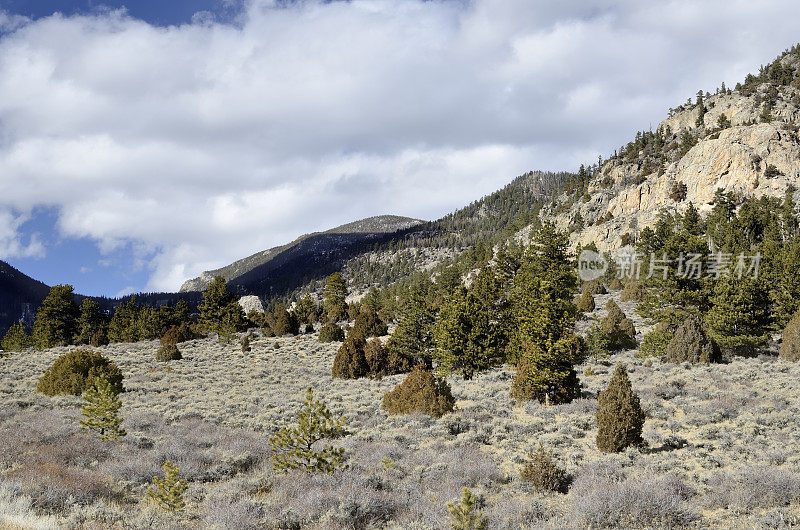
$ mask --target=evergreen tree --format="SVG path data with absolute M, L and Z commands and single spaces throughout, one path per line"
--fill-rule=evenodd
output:
M 448 503 L 448 509 L 451 519 L 450 527 L 456 530 L 484 530 L 488 529 L 488 519 L 483 516 L 482 512 L 476 509 L 476 500 L 467 487 L 464 487 L 461 500 L 458 504 Z
M 189 323 L 190 321 L 191 313 L 189 305 L 187 301 L 181 298 L 177 303 L 172 314 L 172 319 L 170 323 L 170 327 L 175 326 L 179 326 L 182 324 Z
M 244 328 L 246 320 L 244 313 L 233 294 L 228 291 L 224 276 L 216 276 L 207 290 L 203 292 L 203 301 L 198 308 L 200 312 L 200 323 L 206 329 L 217 333 L 221 342 L 228 342 L 236 331 Z
M 366 340 L 363 331 L 358 328 L 352 328 L 346 339 L 339 348 L 335 357 L 332 369 L 332 378 L 355 379 L 368 376 L 370 372 L 370 368 L 365 355 Z
M 296 468 L 308 472 L 332 473 L 342 466 L 345 450 L 326 444 L 317 450 L 313 445 L 323 440 L 340 437 L 344 432 L 345 417 L 334 420 L 331 412 L 325 404 L 313 398 L 313 391 L 310 385 L 307 389 L 303 408 L 298 415 L 298 424 L 294 427 L 284 427 L 269 440 L 273 455 L 273 470 L 278 473 L 285 473 Z
M 127 302 L 122 302 L 116 307 L 108 328 L 108 338 L 110 342 L 134 342 L 139 341 L 137 323 L 141 309 L 136 296 L 131 296 Z
M 511 390 L 511 398 L 521 401 L 535 399 L 542 403 L 555 404 L 567 403 L 580 396 L 581 386 L 573 366 L 577 349 L 576 344 L 579 340 L 574 335 L 565 337 L 546 350 L 532 342 L 526 343 L 516 368 L 516 373 L 512 381 Z
M 70 345 L 75 335 L 79 309 L 74 301 L 72 285 L 55 285 L 51 290 L 38 309 L 32 335 L 33 342 L 37 348 L 44 349 L 60 345 Z
M 502 363 L 504 358 L 504 354 L 495 323 L 491 321 L 486 299 L 477 297 L 474 293 L 460 285 L 441 309 L 438 321 L 434 329 L 435 347 L 433 357 L 437 362 L 437 371 L 441 376 L 457 372 L 466 380 L 472 378 L 476 373 Z
M 712 307 L 706 315 L 706 320 L 712 336 L 723 350 L 740 355 L 753 355 L 756 349 L 764 346 L 768 337 L 769 311 L 768 296 L 765 288 L 759 280 L 748 277 L 738 278 L 733 275 L 719 279 L 714 288 L 714 293 L 711 299 Z
M 27 333 L 21 322 L 14 322 L 8 330 L 0 343 L 0 348 L 7 352 L 20 351 L 33 345 L 32 339 Z
M 102 440 L 115 439 L 127 433 L 120 426 L 123 420 L 119 413 L 122 403 L 118 393 L 113 389 L 111 384 L 107 378 L 103 376 L 92 378 L 90 385 L 83 393 L 84 404 L 81 409 L 84 419 L 79 421 L 83 429 L 98 432 Z
M 516 361 L 522 353 L 523 345 L 529 342 L 546 351 L 562 338 L 567 330 L 571 329 L 576 317 L 576 308 L 572 301 L 577 287 L 577 279 L 573 262 L 567 251 L 568 240 L 565 234 L 558 232 L 552 224 L 544 224 L 534 237 L 533 244 L 525 251 L 521 265 L 514 279 L 512 298 L 514 320 L 514 333 L 510 345 L 512 361 Z
M 80 307 L 80 311 L 77 323 L 77 334 L 75 340 L 75 344 L 89 344 L 92 338 L 95 334 L 103 329 L 104 325 L 104 321 L 98 302 L 89 298 L 85 298 Z
M 313 324 L 317 319 L 317 305 L 311 297 L 307 295 L 299 300 L 295 305 L 293 312 L 301 324 Z
M 346 301 L 347 291 L 347 285 L 345 280 L 340 273 L 334 273 L 328 277 L 325 289 L 323 293 L 323 307 L 326 315 L 329 322 L 337 322 L 347 318 L 347 305 Z
M 633 391 L 626 369 L 622 364 L 618 364 L 607 388 L 598 394 L 598 409 L 596 415 L 598 430 L 596 441 L 598 449 L 603 452 L 620 452 L 630 446 L 642 446 L 644 442 L 641 435 L 645 419 L 645 414 L 641 408 L 639 398 Z
M 406 360 L 409 369 L 414 365 L 421 362 L 427 366 L 431 367 L 431 350 L 433 346 L 433 329 L 436 317 L 435 312 L 428 302 L 423 291 L 418 288 L 412 288 L 406 301 L 402 306 L 397 326 L 391 336 L 387 345 L 391 357 L 401 360 Z
M 277 303 L 270 322 L 270 326 L 276 336 L 280 336 L 289 334 L 296 335 L 299 333 L 299 322 L 293 313 L 287 310 L 286 306 L 282 303 Z
M 153 484 L 147 491 L 147 497 L 157 503 L 161 508 L 172 513 L 175 513 L 185 508 L 185 502 L 183 498 L 184 493 L 188 487 L 187 481 L 179 479 L 179 467 L 168 460 L 163 464 L 164 480 L 153 476 Z

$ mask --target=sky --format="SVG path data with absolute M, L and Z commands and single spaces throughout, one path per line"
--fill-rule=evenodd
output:
M 186 279 L 309 232 L 323 230 L 364 217 L 386 213 L 433 220 L 494 191 L 528 170 L 572 170 L 610 154 L 640 131 L 656 127 L 666 113 L 701 89 L 713 92 L 723 81 L 731 87 L 797 41 L 800 4 L 794 0 L 597 0 L 593 1 L 479 0 L 363 0 L 341 1 L 211 0 L 186 1 L 0 0 L 0 258 L 47 284 L 70 283 L 83 294 L 115 296 L 138 291 L 174 291 Z

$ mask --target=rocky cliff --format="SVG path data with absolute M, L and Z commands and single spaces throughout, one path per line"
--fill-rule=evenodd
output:
M 800 119 L 800 57 L 796 49 L 786 53 L 756 76 L 748 76 L 748 81 L 731 91 L 722 87 L 713 94 L 699 94 L 696 102 L 688 103 L 670 111 L 670 116 L 659 124 L 655 132 L 639 133 L 634 141 L 594 169 L 579 198 L 573 190 L 562 194 L 542 212 L 543 217 L 553 220 L 561 230 L 569 230 L 574 245 L 595 242 L 599 248 L 612 250 L 632 241 L 643 227 L 654 225 L 660 211 L 683 212 L 691 202 L 702 214 L 710 211 L 716 189 L 737 193 L 739 197 L 780 196 L 800 186 L 800 142 L 797 137 Z

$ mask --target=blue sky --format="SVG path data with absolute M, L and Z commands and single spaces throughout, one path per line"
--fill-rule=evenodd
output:
M 672 108 L 702 89 L 712 91 L 723 81 L 730 87 L 796 42 L 800 5 L 796 0 L 566 0 L 562 2 L 522 0 L 366 0 L 351 2 L 261 0 L 139 1 L 0 0 L 0 258 L 47 284 L 72 283 L 80 293 L 113 296 L 129 292 L 177 290 L 185 279 L 303 235 L 374 215 L 393 214 L 432 220 L 498 189 L 528 170 L 569 170 L 613 152 L 640 131 L 656 126 Z
M 106 1 L 84 0 L 77 1 L 71 0 L 0 0 L 0 8 L 8 12 L 36 19 L 49 16 L 56 12 L 67 16 L 94 12 L 99 9 L 108 8 L 114 9 L 124 7 L 132 17 L 138 18 L 155 25 L 163 26 L 190 23 L 194 14 L 201 11 L 208 11 L 222 18 L 229 17 L 233 10 L 230 6 L 232 2 L 225 2 L 221 0 L 142 0 L 128 1 L 110 0 Z

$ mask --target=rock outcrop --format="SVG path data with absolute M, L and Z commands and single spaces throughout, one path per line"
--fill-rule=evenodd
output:
M 569 231 L 573 245 L 595 243 L 600 250 L 614 250 L 629 242 L 645 227 L 654 225 L 661 211 L 683 213 L 692 203 L 702 215 L 710 212 L 716 189 L 735 193 L 742 197 L 783 197 L 792 187 L 800 189 L 800 142 L 797 135 L 800 122 L 800 80 L 800 76 L 791 85 L 766 82 L 750 84 L 746 89 L 718 91 L 717 95 L 706 95 L 698 103 L 681 106 L 658 126 L 656 133 L 664 143 L 661 162 L 652 152 L 641 151 L 613 157 L 604 163 L 594 175 L 584 196 L 576 201 L 566 193 L 542 211 L 543 217 L 553 220 L 560 229 Z M 779 61 L 800 72 L 800 58 L 789 53 Z M 685 185 L 685 197 L 677 201 L 671 192 L 677 183 Z M 688 137 L 697 143 L 683 149 L 679 142 Z M 766 101 L 771 101 L 771 108 L 764 110 Z
M 240 306 L 246 315 L 252 313 L 263 313 L 266 311 L 265 307 L 263 303 L 259 297 L 254 295 L 247 295 L 249 296 L 244 296 L 239 299 L 238 302 Z

